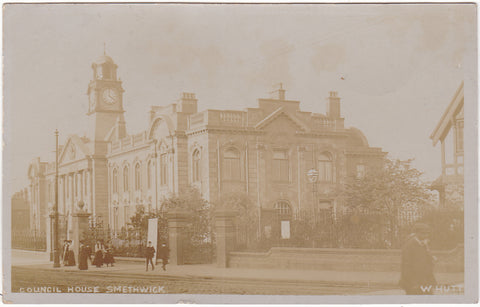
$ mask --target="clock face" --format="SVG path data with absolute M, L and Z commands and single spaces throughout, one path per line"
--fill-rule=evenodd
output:
M 103 99 L 105 103 L 110 104 L 114 104 L 118 99 L 118 94 L 116 90 L 111 88 L 109 89 L 105 89 L 103 92 Z

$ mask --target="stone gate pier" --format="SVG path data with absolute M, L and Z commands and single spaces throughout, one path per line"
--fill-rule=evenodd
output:
M 190 213 L 186 211 L 180 210 L 172 210 L 167 213 L 168 225 L 168 233 L 170 253 L 170 264 L 177 265 L 181 265 L 185 264 L 185 260 L 184 249 L 186 239 L 186 226 L 189 221 L 190 217 Z

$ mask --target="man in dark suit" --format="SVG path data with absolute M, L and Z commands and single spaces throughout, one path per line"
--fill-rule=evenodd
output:
M 431 295 L 436 284 L 436 282 L 433 271 L 434 263 L 434 258 L 429 251 L 427 243 L 430 233 L 429 227 L 425 224 L 419 224 L 421 223 L 415 225 L 414 233 L 411 234 L 408 238 L 402 249 L 401 276 L 400 285 L 405 291 L 407 295 Z
M 152 245 L 152 242 L 150 241 L 148 241 L 148 244 L 145 252 L 146 262 L 146 271 L 148 271 L 148 266 L 150 261 L 152 268 L 153 271 L 154 269 L 154 265 L 153 260 L 152 260 L 155 254 L 155 249 Z

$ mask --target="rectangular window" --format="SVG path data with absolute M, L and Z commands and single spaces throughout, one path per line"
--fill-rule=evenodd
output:
M 285 151 L 274 151 L 273 156 L 272 171 L 274 178 L 275 181 L 281 181 L 288 182 L 289 180 L 289 162 L 287 154 Z
M 241 178 L 241 174 L 240 155 L 237 150 L 229 150 L 224 153 L 224 161 L 223 170 L 224 178 L 227 180 L 240 180 Z
M 319 174 L 319 180 L 321 181 L 332 182 L 333 180 L 333 173 L 332 168 L 333 170 L 332 162 L 330 161 L 320 161 L 318 162 Z
M 365 177 L 365 165 L 357 165 L 356 170 L 356 175 L 357 179 L 361 179 Z

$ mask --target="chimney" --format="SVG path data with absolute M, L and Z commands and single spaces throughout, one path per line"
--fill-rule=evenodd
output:
M 177 112 L 180 112 L 192 114 L 197 113 L 197 100 L 194 93 L 191 93 L 183 92 L 179 102 L 177 105 Z
M 285 90 L 283 88 L 283 83 L 279 83 L 278 85 L 279 87 L 278 89 L 271 92 L 271 97 L 272 99 L 281 100 L 285 100 Z
M 327 108 L 327 116 L 331 119 L 339 119 L 340 117 L 340 98 L 338 97 L 338 93 L 335 91 L 330 91 L 329 94 Z

